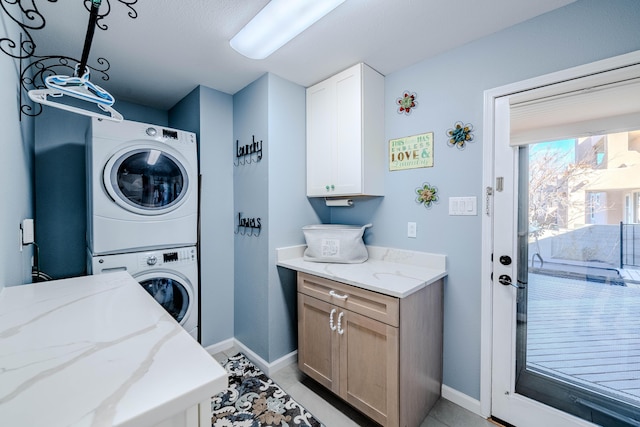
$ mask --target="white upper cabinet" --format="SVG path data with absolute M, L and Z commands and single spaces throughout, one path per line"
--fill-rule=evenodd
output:
M 307 89 L 307 197 L 331 197 L 364 195 L 375 196 L 383 195 L 386 150 L 384 140 L 384 77 L 365 64 L 358 64 L 334 76 Z

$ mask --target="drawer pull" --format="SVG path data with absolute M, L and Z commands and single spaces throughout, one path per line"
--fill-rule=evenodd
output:
M 333 290 L 332 289 L 329 293 L 330 296 L 343 300 L 346 300 L 348 297 L 348 295 L 340 295 L 338 294 Z
M 344 315 L 344 312 L 342 312 L 339 314 L 337 328 L 338 332 L 340 335 L 344 334 L 344 331 L 341 326 L 342 319 Z
M 333 331 L 337 330 L 335 325 L 334 327 L 333 316 L 336 312 L 336 309 L 332 309 L 330 313 L 329 321 L 330 329 Z

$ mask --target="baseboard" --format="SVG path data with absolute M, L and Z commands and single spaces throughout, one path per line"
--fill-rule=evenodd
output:
M 474 413 L 479 416 L 484 417 L 481 412 L 481 404 L 479 400 L 471 398 L 471 397 L 452 388 L 442 384 L 442 397 L 447 400 Z
M 270 363 L 266 361 L 241 342 L 233 337 L 224 341 L 212 345 L 205 348 L 208 353 L 212 355 L 233 348 L 234 346 L 238 348 L 261 370 L 267 375 L 271 375 L 281 369 L 289 365 L 297 362 L 297 350 L 285 355 L 278 359 Z
M 213 355 L 230 349 L 234 347 L 235 341 L 234 337 L 229 339 L 225 340 L 215 344 L 205 347 L 205 349 L 209 354 Z

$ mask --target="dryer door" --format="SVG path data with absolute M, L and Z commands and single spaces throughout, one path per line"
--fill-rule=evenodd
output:
M 156 145 L 132 146 L 118 152 L 110 158 L 105 167 L 103 174 L 103 182 L 105 188 L 111 197 L 119 206 L 132 212 L 144 215 L 157 215 L 169 213 L 180 206 L 186 199 L 190 184 L 186 162 L 178 152 L 172 153 Z
M 166 270 L 156 270 L 138 274 L 133 276 L 148 293 L 171 314 L 176 321 L 182 325 L 186 322 L 189 317 L 192 304 L 195 303 L 191 289 L 191 283 L 185 278 L 177 273 Z

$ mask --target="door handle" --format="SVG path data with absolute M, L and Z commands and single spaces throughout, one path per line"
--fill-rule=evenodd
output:
M 335 327 L 333 320 L 333 317 L 337 310 L 335 308 L 331 310 L 329 320 L 330 329 L 333 331 L 337 330 L 336 329 L 336 325 Z
M 514 283 L 513 284 L 511 277 L 507 275 L 500 275 L 498 281 L 499 283 L 505 286 L 512 286 L 518 289 L 523 289 L 525 288 Z
M 338 332 L 340 335 L 344 334 L 344 331 L 341 326 L 342 319 L 344 315 L 344 312 L 342 312 L 339 314 L 337 328 Z
M 332 289 L 329 293 L 330 296 L 343 300 L 346 300 L 348 297 L 348 295 L 340 295 L 338 294 L 333 290 Z

